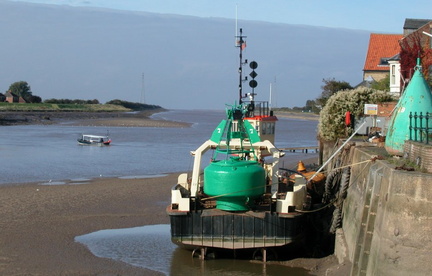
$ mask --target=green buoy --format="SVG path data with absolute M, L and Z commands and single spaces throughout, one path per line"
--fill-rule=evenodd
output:
M 389 154 L 402 156 L 403 154 L 405 141 L 409 139 L 409 129 L 410 117 L 409 119 L 410 112 L 420 114 L 421 111 L 424 116 L 428 112 L 432 113 L 432 97 L 430 88 L 423 76 L 421 72 L 420 59 L 417 59 L 417 65 L 415 68 L 415 72 L 406 89 L 396 106 L 390 121 L 388 130 L 386 135 L 385 148 Z M 428 126 L 432 128 L 432 125 Z
M 250 209 L 247 204 L 263 194 L 265 190 L 265 169 L 255 161 L 245 160 L 241 160 L 237 158 L 232 158 L 227 160 L 222 160 L 213 162 L 204 169 L 204 193 L 212 197 L 216 197 L 217 209 L 228 211 L 246 211 Z

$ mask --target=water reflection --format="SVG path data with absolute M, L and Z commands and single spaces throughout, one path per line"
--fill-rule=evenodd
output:
M 74 238 L 76 241 L 85 244 L 94 255 L 99 257 L 112 259 L 125 262 L 132 265 L 149 269 L 173 276 L 180 275 L 242 275 L 246 276 L 265 275 L 278 275 L 287 274 L 295 276 L 306 275 L 310 275 L 305 270 L 273 264 L 267 264 L 257 263 L 245 260 L 225 259 L 207 260 L 203 262 L 198 259 L 193 258 L 190 251 L 184 250 L 171 243 L 169 225 L 152 225 L 140 227 L 123 229 L 103 230 Z

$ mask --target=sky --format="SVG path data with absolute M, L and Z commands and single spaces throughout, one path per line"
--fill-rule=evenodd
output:
M 43 99 L 59 98 L 97 99 L 102 103 L 118 98 L 128 101 L 160 105 L 169 109 L 219 108 L 237 96 L 238 87 L 238 53 L 233 43 L 235 33 L 238 29 L 234 19 L 238 17 L 238 25 L 247 37 L 247 46 L 244 58 L 256 60 L 259 64 L 256 93 L 258 101 L 269 98 L 273 107 L 303 107 L 307 100 L 317 99 L 321 92 L 322 80 L 330 78 L 347 82 L 354 86 L 362 81 L 362 74 L 370 33 L 402 34 L 405 18 L 429 19 L 432 1 L 418 0 L 415 5 L 408 6 L 400 0 L 394 0 L 389 8 L 385 1 L 277 0 L 262 1 L 252 0 L 82 0 L 0 0 L 0 5 L 5 11 L 0 20 L 0 32 L 2 39 L 0 58 L 0 93 L 15 81 L 24 80 L 30 83 L 33 93 Z M 173 43 L 166 44 L 168 36 Z M 246 93 L 249 87 L 244 83 Z
M 382 33 L 400 33 L 403 26 L 402 18 L 431 19 L 432 0 L 418 0 L 411 2 L 404 0 L 395 0 L 391 1 L 375 0 L 352 1 L 342 0 L 271 0 L 267 1 L 259 0 L 239 0 L 235 1 L 227 0 L 14 0 L 12 1 L 90 7 L 95 7 L 134 11 L 141 11 L 157 13 L 185 15 L 204 17 L 237 18 L 241 20 L 255 20 L 276 23 L 300 24 L 336 28 L 356 29 Z

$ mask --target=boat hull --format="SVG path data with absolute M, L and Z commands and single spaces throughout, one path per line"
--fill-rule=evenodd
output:
M 286 214 L 282 215 L 275 212 L 266 211 L 262 212 L 245 212 L 241 213 L 227 212 L 215 209 L 188 212 L 180 212 L 171 210 L 167 210 L 170 217 L 172 242 L 180 246 L 191 249 L 199 247 L 227 249 L 252 249 L 263 248 L 282 247 L 303 239 L 305 220 L 305 215 L 295 214 Z
M 78 144 L 80 145 L 84 145 L 99 146 L 108 146 L 110 145 L 110 141 L 104 142 L 92 142 L 80 140 L 78 140 Z

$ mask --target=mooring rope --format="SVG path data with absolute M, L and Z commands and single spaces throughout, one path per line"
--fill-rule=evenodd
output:
M 334 199 L 330 202 L 324 206 L 321 207 L 317 209 L 311 210 L 303 210 L 295 209 L 296 212 L 303 213 L 312 213 L 317 212 L 329 207 L 335 202 L 336 202 L 337 198 Z
M 381 156 L 375 155 L 370 159 L 359 162 L 347 165 L 334 168 L 328 171 L 329 172 L 336 170 L 343 169 L 345 168 L 354 166 L 359 165 L 364 163 L 373 162 L 377 160 L 381 160 L 385 159 Z
M 385 159 L 381 156 L 375 155 L 373 155 L 371 159 L 366 160 L 348 165 L 338 167 L 331 170 L 329 172 L 337 170 L 339 170 L 350 167 L 355 166 L 362 164 L 371 162 L 375 162 L 377 160 L 381 160 Z M 294 210 L 300 213 L 312 213 L 317 212 L 329 207 L 335 203 L 338 199 L 337 197 L 324 206 L 320 208 L 312 210 L 300 210 L 296 209 Z M 366 166 L 361 170 L 363 171 L 367 166 Z M 348 188 L 350 186 L 349 184 Z

